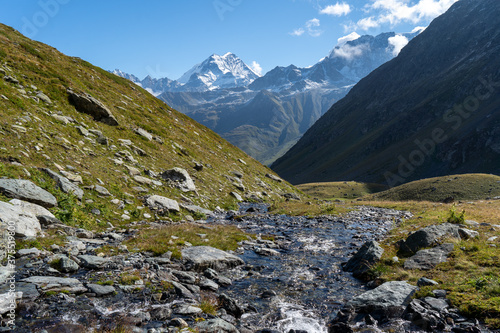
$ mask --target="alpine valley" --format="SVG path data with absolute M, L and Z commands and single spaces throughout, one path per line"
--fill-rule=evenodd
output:
M 421 30 L 406 34 L 384 33 L 377 36 L 351 34 L 334 48 L 328 56 L 322 59 L 316 64 L 307 68 L 299 68 L 293 65 L 286 67 L 277 67 L 262 76 L 256 73 L 238 57 L 231 53 L 220 56 L 215 54 L 194 67 L 177 80 L 173 81 L 167 78 L 155 79 L 149 76 L 141 80 L 134 76 L 118 70 L 113 71 L 118 75 L 133 81 L 173 107 L 213 130 L 227 140 L 264 164 L 270 164 L 292 147 L 303 134 L 337 101 L 344 97 L 359 80 L 384 63 L 390 60 L 400 52 L 402 39 L 406 43 L 418 34 Z

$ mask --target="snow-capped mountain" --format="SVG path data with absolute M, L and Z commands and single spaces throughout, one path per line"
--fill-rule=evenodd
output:
M 141 81 L 139 78 L 131 74 L 126 73 L 118 69 L 113 70 L 115 71 L 110 71 L 114 74 L 118 76 L 122 77 L 131 81 L 135 83 L 140 83 Z
M 220 89 L 224 89 L 240 87 L 248 85 L 261 76 L 256 73 L 238 57 L 230 52 L 222 56 L 214 54 L 201 63 L 196 65 L 177 80 L 182 85 L 182 90 L 187 91 L 202 91 Z
M 138 83 L 171 106 L 210 128 L 232 143 L 263 163 L 270 164 L 296 142 L 335 102 L 344 97 L 357 82 L 379 66 L 395 57 L 404 45 L 419 33 L 407 34 L 397 34 L 393 32 L 373 36 L 352 34 L 341 39 L 329 54 L 312 67 L 302 68 L 291 65 L 287 67 L 276 67 L 261 77 L 233 53 L 228 53 L 222 56 L 213 55 L 187 72 L 178 80 L 146 78 Z M 126 78 L 124 73 L 117 74 Z

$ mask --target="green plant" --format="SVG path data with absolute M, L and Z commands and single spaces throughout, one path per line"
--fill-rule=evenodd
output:
M 200 304 L 199 306 L 203 313 L 211 315 L 216 315 L 219 305 L 217 298 L 215 296 L 206 294 L 208 295 L 202 295 L 202 299 Z
M 453 205 L 451 209 L 450 207 L 449 215 L 447 219 L 448 224 L 449 223 L 458 224 L 465 224 L 465 210 L 461 210 L 463 211 L 459 214 L 457 214 L 455 205 L 454 207 Z

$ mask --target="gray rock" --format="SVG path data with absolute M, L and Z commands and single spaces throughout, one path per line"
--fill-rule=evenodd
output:
M 376 241 L 367 241 L 358 251 L 346 264 L 343 269 L 348 272 L 353 272 L 353 276 L 357 278 L 364 278 L 366 274 L 374 264 L 378 262 L 382 256 L 384 251 L 379 245 Z
M 47 168 L 42 168 L 41 170 L 47 174 L 53 179 L 56 181 L 58 187 L 65 193 L 75 195 L 80 201 L 83 197 L 84 193 L 84 191 L 65 177 Z
M 475 238 L 479 236 L 479 232 L 468 229 L 463 228 L 459 228 L 459 234 L 461 238 L 466 240 L 469 239 Z
M 425 297 L 424 300 L 424 302 L 437 311 L 442 311 L 445 309 L 449 308 L 449 304 L 446 299 L 429 297 Z
M 41 100 L 48 104 L 52 104 L 52 102 L 50 98 L 48 96 L 41 92 L 40 92 L 35 96 L 37 97 Z
M 25 256 L 31 256 L 29 255 L 39 256 L 41 252 L 39 249 L 35 248 L 30 248 L 32 249 L 22 249 L 17 251 L 16 253 L 16 257 L 19 258 Z
M 417 281 L 417 285 L 418 287 L 429 286 L 438 285 L 438 281 L 437 283 L 436 281 L 423 277 Z
M 227 311 L 228 314 L 230 314 L 236 318 L 241 318 L 241 317 L 245 311 L 239 306 L 235 300 L 231 298 L 224 294 L 220 294 L 218 298 L 218 303 L 220 307 Z
M 7 82 L 14 84 L 18 84 L 21 82 L 15 78 L 11 76 L 4 76 L 3 80 L 4 79 Z
M 244 264 L 244 261 L 238 257 L 221 250 L 206 246 L 198 246 L 194 247 L 186 248 L 181 251 L 184 260 L 197 271 L 203 271 L 209 268 L 219 271 L 235 267 Z
M 148 132 L 145 130 L 141 128 L 137 128 L 135 131 L 137 134 L 145 138 L 150 141 L 153 140 L 153 135 Z
M 150 312 L 151 317 L 155 320 L 162 321 L 164 321 L 170 318 L 172 314 L 172 310 L 169 305 L 161 305 L 163 306 L 158 306 L 153 308 Z
M 22 298 L 22 292 L 15 292 L 11 293 L 9 292 L 4 294 L 0 294 L 0 315 L 2 315 L 8 312 L 11 308 L 11 304 L 13 304 L 15 310 L 17 307 L 17 300 Z
M 69 119 L 67 117 L 59 115 L 60 114 L 52 114 L 51 116 L 58 121 L 61 122 L 66 125 L 70 123 Z
M 176 294 L 180 297 L 186 299 L 190 299 L 195 300 L 199 298 L 197 297 L 199 296 L 195 295 L 183 285 L 180 283 L 174 281 L 170 281 L 170 282 L 174 287 Z
M 172 273 L 181 283 L 194 284 L 196 281 L 197 280 L 195 274 L 190 272 L 186 272 L 174 270 L 173 269 Z
M 15 273 L 15 271 L 8 267 L 4 266 L 0 266 L 0 286 L 4 284 L 10 277 L 11 275 Z
M 87 255 L 81 255 L 77 257 L 81 262 L 81 266 L 91 269 L 98 269 L 102 267 L 107 263 L 108 263 L 110 259 L 97 256 Z
M 68 273 L 74 272 L 78 271 L 79 267 L 79 265 L 73 260 L 65 256 L 64 256 L 60 258 L 59 269 L 61 272 Z
M 192 179 L 186 170 L 179 168 L 174 168 L 163 172 L 160 176 L 165 180 L 171 183 L 176 187 L 180 189 L 184 192 L 196 191 L 196 187 Z
M 382 308 L 406 306 L 410 303 L 412 295 L 416 292 L 417 288 L 405 282 L 399 281 L 393 281 L 391 282 L 387 282 L 376 288 L 353 298 L 353 299 L 347 302 L 347 306 L 353 307 L 360 312 L 365 312 L 375 308 Z
M 283 180 L 277 176 L 276 176 L 272 174 L 267 174 L 265 175 L 266 177 L 278 182 L 283 182 Z
M 212 280 L 206 278 L 202 278 L 199 283 L 200 288 L 202 289 L 214 291 L 214 292 L 218 290 L 219 289 L 219 285 L 215 282 Z
M 100 185 L 96 185 L 95 184 L 94 189 L 99 195 L 104 196 L 111 196 L 111 193 L 104 187 Z
M 146 204 L 150 209 L 164 211 L 168 211 L 179 212 L 180 210 L 179 204 L 174 200 L 164 197 L 156 195 L 155 195 L 148 197 L 146 200 Z
M 242 202 L 243 201 L 243 197 L 242 199 L 241 195 L 236 192 L 232 192 L 230 193 L 238 202 Z
M 206 321 L 200 322 L 195 325 L 195 329 L 200 333 L 239 333 L 238 329 L 233 325 L 221 319 L 217 318 L 215 319 L 211 319 Z
M 19 209 L 26 213 L 30 214 L 38 218 L 41 216 L 47 216 L 51 218 L 55 218 L 55 216 L 49 211 L 45 208 L 39 205 L 17 199 L 13 199 L 8 202 L 15 206 L 19 207 Z
M 75 106 L 76 110 L 82 113 L 88 114 L 92 116 L 94 120 L 99 121 L 112 126 L 116 126 L 120 124 L 119 123 L 108 108 L 101 102 L 90 95 L 89 94 L 81 95 L 74 92 L 70 89 L 68 89 L 67 92 L 68 93 L 70 102 Z
M 192 213 L 204 214 L 205 216 L 209 216 L 213 214 L 213 212 L 207 209 L 194 205 L 182 205 L 181 203 L 181 207 Z
M 460 239 L 459 231 L 459 226 L 454 224 L 445 223 L 438 225 L 433 225 L 419 230 L 410 235 L 401 245 L 400 250 L 405 253 L 416 253 L 419 249 L 438 245 L 440 240 L 445 237 L 452 237 Z
M 253 251 L 256 253 L 262 256 L 279 256 L 280 254 L 281 253 L 277 251 L 272 249 L 264 248 L 257 248 Z
M 415 255 L 407 259 L 404 264 L 404 269 L 414 269 L 429 270 L 433 268 L 438 264 L 446 261 L 449 254 L 453 251 L 454 245 L 451 243 L 447 243 L 431 249 L 423 250 L 418 251 Z
M 193 306 L 189 304 L 179 304 L 173 308 L 173 312 L 180 315 L 187 316 L 201 314 L 203 311 L 198 307 Z
M 91 291 L 90 292 L 94 293 L 99 297 L 113 294 L 116 291 L 114 287 L 109 285 L 89 284 L 87 284 L 87 288 Z
M 77 126 L 75 127 L 82 136 L 86 136 L 85 137 L 89 135 L 89 131 L 85 128 L 82 126 Z
M 9 203 L 0 201 L 0 222 L 6 226 L 9 225 L 15 225 L 15 233 L 16 237 L 34 237 L 41 231 L 41 227 L 40 223 L 36 217 L 30 213 L 23 210 L 21 206 L 15 206 Z
M 29 180 L 11 179 L 0 179 L 0 192 L 9 198 L 13 198 L 22 200 L 37 204 L 47 208 L 49 208 L 57 206 L 57 201 L 55 197 L 48 192 L 37 186 Z
M 23 282 L 32 283 L 36 285 L 40 289 L 44 291 L 67 291 L 71 293 L 83 293 L 87 291 L 87 290 L 79 280 L 72 278 L 63 278 L 48 276 L 33 276 L 20 280 Z
M 47 227 L 51 225 L 58 224 L 62 224 L 62 222 L 56 218 L 54 217 L 43 215 L 37 216 L 37 217 L 40 223 L 43 227 Z

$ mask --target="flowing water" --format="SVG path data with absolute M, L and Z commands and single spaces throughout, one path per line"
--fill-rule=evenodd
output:
M 240 254 L 249 267 L 237 276 L 232 286 L 225 290 L 228 294 L 243 303 L 250 304 L 257 309 L 257 313 L 245 315 L 241 321 L 249 327 L 264 327 L 287 333 L 293 330 L 297 332 L 320 333 L 327 332 L 326 324 L 332 319 L 347 300 L 366 291 L 365 286 L 350 274 L 342 271 L 341 264 L 366 241 L 381 238 L 401 219 L 409 217 L 409 213 L 385 209 L 363 207 L 340 218 L 329 218 L 309 219 L 304 217 L 276 216 L 265 214 L 265 207 L 259 207 L 261 211 L 247 216 L 239 221 L 225 221 L 237 225 L 244 230 L 257 235 L 274 235 L 277 246 L 267 241 L 245 242 L 245 252 Z M 260 247 L 273 247 L 280 254 L 268 256 L 258 254 Z M 250 207 L 242 206 L 240 211 L 244 212 Z

